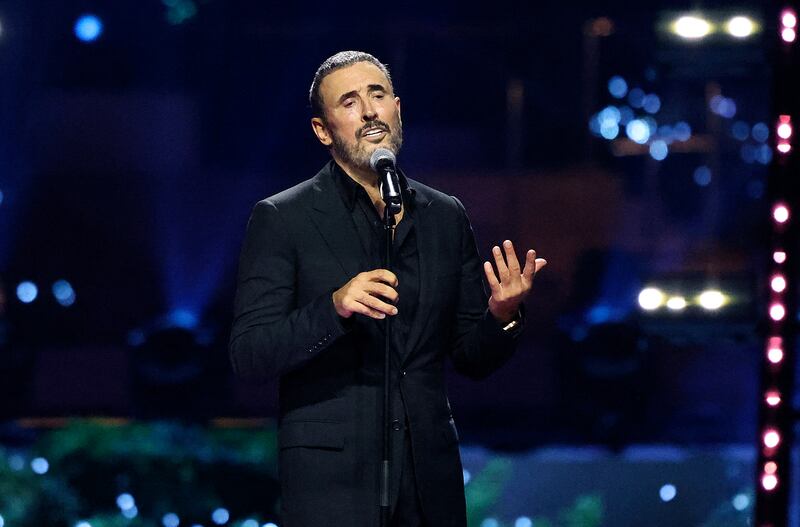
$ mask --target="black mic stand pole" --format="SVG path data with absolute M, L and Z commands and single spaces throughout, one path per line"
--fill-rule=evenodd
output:
M 388 527 L 390 520 L 389 479 L 390 469 L 390 439 L 391 419 L 390 412 L 391 360 L 392 316 L 387 316 L 385 320 L 384 373 L 383 430 L 383 458 L 381 468 L 380 500 L 381 516 L 380 523 L 381 527 Z M 396 224 L 395 215 L 400 212 L 402 205 L 401 196 L 388 190 L 381 193 L 385 204 L 384 211 L 385 252 L 385 268 L 392 272 L 393 237 Z M 392 180 L 395 175 L 391 173 L 385 175 L 390 181 L 388 186 L 397 190 L 396 180 Z

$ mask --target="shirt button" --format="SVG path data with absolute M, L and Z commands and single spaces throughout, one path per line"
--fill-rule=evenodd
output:
M 401 376 L 404 377 L 405 377 L 407 373 L 406 370 L 402 370 L 401 372 Z
M 392 422 L 392 426 L 393 430 L 397 431 L 401 430 L 401 427 L 399 419 L 394 419 Z

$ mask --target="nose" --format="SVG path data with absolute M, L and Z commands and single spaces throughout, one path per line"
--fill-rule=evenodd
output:
M 368 100 L 366 101 L 363 107 L 363 120 L 368 122 L 377 118 L 377 114 L 372 102 Z

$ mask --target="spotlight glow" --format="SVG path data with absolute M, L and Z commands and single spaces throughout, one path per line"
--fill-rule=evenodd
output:
M 771 428 L 766 430 L 763 436 L 763 443 L 765 447 L 769 448 L 773 448 L 777 447 L 780 443 L 781 439 L 780 435 L 777 430 Z
M 788 9 L 782 12 L 781 18 L 781 22 L 784 27 L 789 28 L 795 28 L 797 24 L 797 18 L 794 12 Z
M 74 26 L 74 32 L 76 37 L 83 42 L 92 42 L 98 39 L 101 35 L 103 31 L 103 23 L 95 14 L 84 14 L 77 19 Z
M 755 32 L 756 26 L 754 22 L 750 18 L 743 16 L 737 16 L 732 18 L 727 22 L 726 27 L 727 32 L 732 36 L 740 39 L 749 37 Z
M 648 125 L 644 120 L 639 119 L 635 119 L 626 124 L 626 134 L 631 140 L 639 144 L 643 144 L 647 143 L 650 137 L 650 129 Z
M 17 296 L 20 301 L 27 304 L 33 302 L 37 298 L 38 294 L 38 289 L 36 285 L 32 282 L 28 281 L 24 281 L 19 284 L 16 290 Z
M 781 401 L 780 393 L 776 390 L 769 390 L 765 395 L 765 400 L 767 404 L 771 407 L 775 407 L 779 405 Z
M 787 142 L 780 142 L 777 146 L 778 151 L 783 154 L 787 154 L 791 149 L 791 145 Z
M 721 291 L 715 290 L 708 290 L 701 293 L 698 298 L 698 301 L 702 308 L 711 311 L 716 311 L 725 305 L 726 301 L 726 297 Z
M 764 473 L 769 474 L 775 474 L 777 471 L 777 463 L 773 461 L 770 461 L 764 464 Z
M 667 484 L 662 486 L 659 492 L 659 495 L 662 501 L 667 502 L 672 501 L 676 497 L 677 491 L 675 486 L 671 484 Z
M 673 311 L 680 311 L 686 308 L 688 304 L 685 297 L 679 296 L 673 296 L 668 299 L 666 303 L 667 308 Z
M 673 32 L 684 39 L 693 40 L 698 40 L 708 35 L 712 30 L 711 24 L 706 20 L 702 18 L 694 16 L 682 16 L 676 21 L 674 23 L 672 27 Z
M 787 28 L 782 28 L 781 35 L 782 39 L 787 43 L 791 43 L 795 41 L 796 37 L 796 32 L 794 28 Z
M 768 491 L 772 491 L 776 488 L 778 484 L 778 478 L 774 475 L 766 474 L 762 476 L 761 483 L 763 488 Z
M 780 138 L 785 139 L 789 139 L 792 134 L 792 128 L 791 124 L 785 122 L 778 125 L 777 130 L 777 134 Z
M 782 224 L 789 220 L 790 214 L 789 210 L 787 206 L 783 204 L 776 204 L 773 208 L 772 214 L 775 221 Z
M 785 316 L 785 309 L 783 305 L 779 303 L 775 303 L 770 306 L 769 313 L 773 321 L 781 321 Z
M 771 287 L 774 292 L 779 293 L 783 292 L 786 288 L 786 282 L 785 278 L 781 275 L 774 275 L 771 280 Z
M 650 311 L 656 310 L 664 304 L 665 296 L 661 290 L 653 287 L 642 289 L 638 297 L 638 303 L 643 310 Z
M 767 357 L 770 363 L 775 364 L 779 364 L 783 360 L 784 354 L 782 349 L 777 347 L 770 347 L 767 351 Z
M 786 261 L 786 252 L 784 251 L 775 251 L 773 254 L 773 260 L 775 263 L 782 264 Z

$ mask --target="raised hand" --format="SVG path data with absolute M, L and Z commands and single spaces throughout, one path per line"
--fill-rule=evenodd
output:
M 484 269 L 491 292 L 491 296 L 489 300 L 489 310 L 496 319 L 503 323 L 513 320 L 517 313 L 520 305 L 531 291 L 535 274 L 547 265 L 546 259 L 536 258 L 536 252 L 531 249 L 526 252 L 524 269 L 521 269 L 511 241 L 507 240 L 503 242 L 504 257 L 500 247 L 495 246 L 492 251 L 496 268 L 496 272 L 489 260 L 484 263 Z

